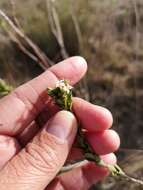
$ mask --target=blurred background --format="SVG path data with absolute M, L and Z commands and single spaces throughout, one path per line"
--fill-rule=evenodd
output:
M 43 0 L 0 0 L 0 10 L 4 11 L 0 13 L 0 78 L 4 79 L 11 85 L 15 87 L 29 80 L 43 72 L 48 67 L 70 56 L 77 55 L 83 56 L 88 61 L 88 72 L 84 79 L 76 86 L 76 95 L 77 95 L 95 104 L 107 107 L 113 113 L 114 122 L 113 127 L 119 134 L 121 138 L 121 148 L 117 153 L 120 164 L 128 174 L 137 178 L 143 179 L 143 90 L 143 0 L 76 0 Z M 92 188 L 95 190 L 120 190 L 118 189 L 127 190 L 138 190 L 142 189 L 136 184 L 122 180 L 115 179 L 109 178 Z

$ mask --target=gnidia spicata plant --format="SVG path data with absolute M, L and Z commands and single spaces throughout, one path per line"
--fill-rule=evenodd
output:
M 87 141 L 85 137 L 84 132 L 79 123 L 77 135 L 78 147 L 81 148 L 84 154 L 84 160 L 90 161 L 101 167 L 103 167 L 107 168 L 112 175 L 113 176 L 120 176 L 125 178 L 129 180 L 137 183 L 141 185 L 143 185 L 143 181 L 133 178 L 129 176 L 116 164 L 115 165 L 107 164 L 101 159 L 99 155 L 95 153 L 95 152 L 88 142 Z M 53 99 L 55 103 L 56 104 L 63 110 L 67 110 L 72 112 L 72 86 L 69 85 L 67 80 L 59 80 L 56 85 L 55 88 L 48 88 L 48 93 Z M 70 163 L 68 163 L 61 169 L 60 173 L 68 171 L 76 167 L 80 166 L 80 165 L 82 161 L 76 160 Z

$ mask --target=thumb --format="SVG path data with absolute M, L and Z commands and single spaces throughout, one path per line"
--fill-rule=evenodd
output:
M 65 111 L 60 111 L 47 123 L 40 133 L 35 136 L 33 140 L 18 154 L 6 165 L 0 173 L 0 178 L 1 190 L 8 190 L 6 189 L 13 190 L 17 189 L 20 190 L 43 190 L 51 181 L 57 174 L 64 163 L 66 159 L 73 141 L 76 134 L 76 124 L 77 126 L 76 120 L 72 113 Z

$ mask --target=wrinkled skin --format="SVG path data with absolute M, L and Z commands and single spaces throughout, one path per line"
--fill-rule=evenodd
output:
M 76 117 L 71 113 L 66 111 L 59 111 L 57 107 L 51 103 L 51 102 L 45 90 L 49 87 L 54 87 L 58 79 L 67 79 L 72 86 L 83 77 L 87 69 L 87 65 L 84 59 L 80 57 L 72 57 L 50 68 L 42 74 L 34 79 L 16 89 L 10 94 L 0 100 L 0 184 L 1 190 L 45 190 L 73 190 L 87 190 L 92 184 L 97 182 L 107 176 L 108 172 L 105 168 L 101 168 L 92 163 L 87 163 L 78 168 L 66 173 L 56 176 L 60 169 L 67 159 L 76 159 L 82 157 L 82 152 L 73 146 L 77 130 L 77 122 L 76 118 L 81 122 L 81 126 L 87 130 L 87 135 L 86 137 L 94 149 L 96 153 L 98 153 L 106 163 L 112 164 L 116 163 L 116 158 L 113 152 L 117 150 L 120 144 L 120 140 L 116 132 L 108 128 L 112 127 L 112 115 L 108 110 L 102 107 L 91 104 L 79 98 L 73 98 L 73 109 Z

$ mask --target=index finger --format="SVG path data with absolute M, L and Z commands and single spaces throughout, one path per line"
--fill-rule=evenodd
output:
M 85 73 L 87 69 L 87 65 L 85 60 L 83 58 L 76 56 L 78 57 L 73 57 L 59 63 L 53 66 L 46 71 L 42 74 L 34 79 L 23 85 L 22 85 L 16 89 L 9 95 L 0 100 L 0 134 L 12 135 L 16 135 L 22 131 L 28 124 L 30 124 L 45 106 L 45 102 L 47 101 L 47 93 L 45 92 L 48 87 L 53 87 L 57 81 L 57 80 L 64 79 L 68 80 L 71 85 L 75 84 L 77 82 L 82 78 Z

